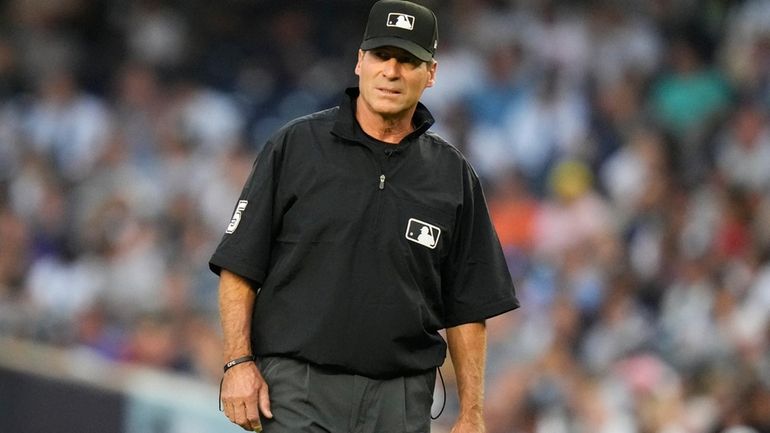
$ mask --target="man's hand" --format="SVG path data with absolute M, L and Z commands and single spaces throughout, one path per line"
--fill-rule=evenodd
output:
M 249 362 L 234 366 L 225 373 L 223 380 L 221 397 L 225 414 L 229 420 L 240 426 L 246 431 L 262 431 L 260 417 L 272 418 L 269 399 L 268 385 L 253 362 Z

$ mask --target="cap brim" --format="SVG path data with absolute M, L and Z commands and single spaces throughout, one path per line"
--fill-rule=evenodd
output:
M 360 48 L 365 51 L 386 46 L 392 46 L 403 49 L 407 51 L 422 61 L 430 61 L 433 57 L 432 53 L 413 42 L 402 38 L 390 36 L 384 37 L 375 37 L 363 41 Z

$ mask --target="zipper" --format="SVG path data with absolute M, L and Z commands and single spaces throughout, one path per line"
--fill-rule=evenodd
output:
M 375 166 L 379 169 L 380 174 L 378 178 L 378 191 L 384 191 L 386 184 L 386 177 L 385 172 L 390 158 L 394 152 L 391 150 L 386 150 L 384 160 L 379 158 L 376 153 L 373 152 Z M 379 227 L 380 218 L 382 210 L 382 196 L 376 197 L 376 212 L 374 222 L 374 227 Z
M 383 163 L 378 163 L 381 173 L 379 177 L 379 190 L 384 190 L 385 186 L 386 177 L 384 173 L 384 167 L 388 162 L 390 158 L 394 154 L 394 150 L 388 148 L 385 152 L 385 159 Z

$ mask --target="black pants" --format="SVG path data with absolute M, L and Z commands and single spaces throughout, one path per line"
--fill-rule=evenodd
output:
M 435 370 L 423 374 L 384 380 L 377 380 L 361 376 L 329 371 L 323 368 L 289 358 L 268 357 L 260 360 L 260 369 L 269 387 L 271 408 L 274 419 L 261 419 L 265 433 L 430 433 L 430 415 L 436 374 Z

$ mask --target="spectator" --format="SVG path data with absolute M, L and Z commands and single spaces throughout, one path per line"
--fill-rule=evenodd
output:
M 756 103 L 747 103 L 742 105 L 730 119 L 726 130 L 718 142 L 717 155 L 717 165 L 719 172 L 730 186 L 757 192 L 770 191 L 770 174 L 766 168 L 770 165 L 770 129 L 767 125 L 767 115 L 764 107 Z

